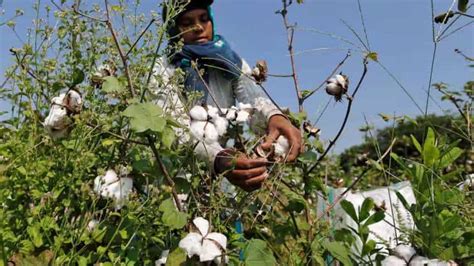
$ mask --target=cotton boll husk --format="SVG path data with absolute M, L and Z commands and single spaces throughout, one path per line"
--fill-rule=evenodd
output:
M 190 110 L 190 116 L 192 120 L 199 121 L 207 121 L 208 117 L 208 114 L 204 107 L 197 105 Z
M 283 136 L 279 136 L 276 143 L 272 144 L 274 145 L 274 151 L 276 156 L 281 157 L 285 157 L 289 150 L 289 143 L 287 138 Z
M 415 249 L 413 247 L 406 245 L 398 245 L 393 251 L 394 255 L 405 260 L 405 261 L 409 261 L 416 253 Z
M 382 266 L 406 266 L 407 264 L 404 260 L 399 258 L 395 256 L 389 256 L 385 258 L 381 263 Z

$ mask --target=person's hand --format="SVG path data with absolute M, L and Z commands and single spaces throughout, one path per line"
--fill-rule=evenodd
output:
M 282 115 L 275 115 L 270 118 L 268 123 L 267 134 L 265 141 L 261 146 L 264 150 L 271 150 L 273 143 L 282 135 L 288 139 L 290 149 L 287 157 L 287 161 L 294 161 L 298 156 L 303 149 L 301 133 L 296 127 L 294 127 L 288 119 Z
M 267 168 L 266 169 L 267 160 L 264 158 L 253 159 L 249 158 L 244 154 L 231 149 L 225 149 L 217 154 L 215 162 L 215 170 L 217 174 L 222 174 L 233 184 L 248 192 L 258 189 L 262 186 L 263 181 L 268 177 Z

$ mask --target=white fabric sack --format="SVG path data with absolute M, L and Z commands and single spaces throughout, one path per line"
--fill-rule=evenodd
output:
M 377 248 L 383 248 L 382 252 L 388 252 L 385 245 L 380 242 L 386 242 L 390 248 L 395 248 L 397 244 L 396 238 L 405 233 L 404 230 L 414 230 L 415 227 L 412 216 L 399 200 L 396 194 L 397 191 L 402 195 L 410 205 L 416 203 L 416 201 L 410 181 L 404 181 L 390 186 L 367 191 L 354 193 L 349 192 L 343 197 L 352 203 L 357 211 L 361 206 L 365 198 L 372 198 L 375 204 L 380 206 L 384 200 L 386 208 L 384 220 L 369 226 L 370 231 L 369 235 L 369 239 L 374 239 L 377 243 Z M 357 229 L 357 225 L 346 213 L 338 203 L 331 211 L 330 216 L 331 227 L 336 229 L 352 227 Z M 332 199 L 327 201 L 320 196 L 318 202 L 318 213 L 322 214 L 331 203 L 335 199 L 347 189 L 345 188 L 336 188 L 338 189 L 329 188 L 329 192 Z M 360 254 L 361 246 L 361 242 L 356 240 L 356 244 L 352 247 L 355 254 Z M 392 226 L 395 223 L 397 229 Z

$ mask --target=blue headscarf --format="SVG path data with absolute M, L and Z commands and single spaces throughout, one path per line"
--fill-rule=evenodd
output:
M 209 85 L 208 72 L 209 69 L 214 69 L 221 72 L 221 73 L 226 79 L 231 80 L 237 78 L 241 75 L 242 60 L 238 54 L 232 50 L 227 41 L 221 35 L 215 35 L 214 40 L 203 44 L 187 44 L 183 46 L 182 50 L 174 55 L 171 59 L 171 63 L 176 67 L 182 68 L 186 75 L 185 78 L 185 88 L 190 91 L 198 91 L 204 93 L 206 100 L 208 91 L 205 81 Z M 198 73 L 199 69 L 204 69 L 204 76 Z M 192 62 L 196 63 L 194 68 Z

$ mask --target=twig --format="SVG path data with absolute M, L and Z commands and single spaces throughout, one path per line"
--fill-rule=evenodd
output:
M 80 11 L 79 12 L 79 7 L 75 4 L 73 4 L 72 8 L 75 13 L 82 16 L 90 19 L 96 21 L 104 23 L 108 22 L 106 21 L 108 20 L 104 20 L 94 17 L 93 17 Z
M 130 48 L 128 52 L 127 52 L 125 56 L 128 58 L 128 56 L 133 50 L 137 44 L 144 35 L 149 29 L 156 20 L 153 18 L 149 23 L 147 26 L 140 35 Z
M 128 82 L 129 92 L 130 92 L 132 97 L 135 98 L 135 94 L 131 77 L 129 70 L 127 58 L 124 53 L 121 47 L 111 21 L 109 11 L 108 0 L 104 0 L 105 2 L 106 15 L 107 19 L 105 22 L 108 27 L 110 31 L 117 49 L 121 58 L 122 62 L 124 66 L 124 71 Z
M 350 50 L 349 50 L 344 58 L 334 69 L 331 73 L 317 88 L 313 90 L 308 94 L 304 97 L 303 96 L 303 101 L 312 96 L 312 95 L 326 84 L 327 80 L 329 80 L 338 70 L 345 62 L 347 59 L 347 58 L 351 56 L 351 54 Z
M 290 78 L 294 76 L 290 74 L 267 74 L 267 76 L 272 77 L 277 77 L 286 78 Z
M 471 61 L 474 61 L 474 58 L 472 57 L 470 57 L 466 55 L 460 50 L 459 49 L 455 49 L 454 51 L 464 57 L 465 60 L 473 62 Z
M 300 89 L 299 86 L 294 57 L 293 46 L 294 34 L 295 30 L 294 26 L 290 26 L 288 20 L 287 15 L 287 11 L 288 5 L 287 0 L 282 0 L 283 4 L 283 9 L 280 13 L 282 16 L 285 28 L 287 32 L 288 46 L 288 50 L 289 52 L 292 71 L 292 76 L 296 93 L 297 95 L 298 102 L 299 112 L 303 112 L 304 111 L 302 94 Z
M 348 120 L 354 98 L 362 83 L 365 78 L 368 69 L 367 66 L 368 62 L 366 57 L 363 62 L 364 67 L 363 72 L 359 81 L 354 91 L 351 96 L 352 97 L 348 97 L 348 104 L 345 115 L 344 120 L 338 132 L 334 138 L 334 139 L 330 141 L 330 143 L 322 155 L 321 155 L 313 166 L 309 168 L 308 172 L 305 174 L 307 175 L 313 171 L 319 164 L 329 152 L 332 147 L 336 142 L 342 133 Z
M 152 136 L 151 135 L 147 135 L 148 142 L 151 149 L 159 166 L 165 177 L 165 179 L 172 190 L 172 194 L 178 210 L 182 212 L 182 207 L 178 197 L 178 194 L 176 190 L 175 184 L 168 172 L 165 165 L 164 164 L 158 151 L 155 146 L 155 143 Z
M 447 93 L 441 89 L 438 89 L 438 91 L 448 98 L 455 106 L 458 111 L 461 115 L 467 124 L 469 121 L 466 115 L 463 111 L 461 106 L 457 103 L 456 98 L 452 95 Z

